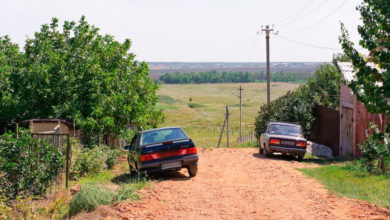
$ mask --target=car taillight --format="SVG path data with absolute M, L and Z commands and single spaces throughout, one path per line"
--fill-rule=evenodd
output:
M 141 155 L 140 160 L 142 162 L 151 160 L 160 159 L 161 159 L 161 156 L 157 153 L 152 153 L 154 154 Z
M 180 150 L 179 155 L 195 154 L 197 153 L 197 148 L 195 147 L 191 148 L 182 149 Z
M 280 144 L 280 140 L 278 139 L 270 139 L 269 142 L 269 144 L 274 144 L 279 145 Z
M 306 147 L 307 143 L 308 142 L 302 141 L 297 141 L 296 144 L 297 147 Z

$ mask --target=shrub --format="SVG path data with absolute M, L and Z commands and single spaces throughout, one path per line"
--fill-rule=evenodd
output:
M 91 149 L 87 148 L 82 149 L 81 152 L 76 155 L 77 158 L 75 158 L 70 171 L 70 177 L 73 179 L 77 179 L 84 176 L 101 172 L 105 168 L 111 169 L 117 162 L 117 158 L 121 152 L 118 150 L 112 150 L 106 146 L 96 146 Z
M 316 104 L 326 106 L 335 109 L 339 107 L 339 93 L 340 73 L 334 66 L 327 64 L 319 66 L 313 77 L 309 78 L 306 84 L 301 85 L 298 89 L 274 100 L 269 103 L 271 104 L 264 104 L 261 106 L 255 121 L 255 129 L 257 139 L 265 130 L 268 122 L 273 121 L 298 122 L 302 126 L 304 135 L 308 139 L 310 135 L 310 131 L 315 120 L 313 113 L 314 108 Z
M 48 144 L 44 139 L 36 140 L 32 138 L 30 133 L 28 130 L 20 129 L 18 131 L 18 136 L 12 132 L 6 133 L 0 137 L 0 175 L 2 175 L 0 181 L 0 193 L 10 198 L 15 198 L 19 195 L 27 194 L 38 195 L 43 195 L 54 180 L 58 176 L 64 165 L 64 159 L 58 149 L 54 148 L 52 144 Z
M 266 129 L 268 122 L 273 121 L 298 122 L 302 126 L 305 137 L 308 138 L 310 134 L 310 130 L 313 124 L 315 118 L 312 114 L 315 103 L 311 97 L 307 95 L 307 87 L 302 86 L 298 90 L 293 92 L 289 92 L 285 95 L 273 101 L 269 104 L 263 104 L 260 108 L 259 113 L 255 120 L 255 125 L 256 137 L 258 138 Z
M 197 103 L 190 103 L 187 105 L 191 108 L 198 108 L 205 107 L 203 104 Z
M 360 145 L 362 155 L 361 159 L 363 167 L 370 173 L 379 173 L 386 174 L 387 170 L 386 162 L 388 162 L 387 158 L 390 154 L 390 150 L 387 141 L 389 135 L 381 132 L 375 124 L 371 124 L 369 128 L 373 131 L 371 136 Z
M 76 194 L 72 199 L 70 203 L 70 207 L 69 212 L 72 216 L 77 214 L 83 211 L 87 212 L 92 211 L 98 207 L 100 205 L 107 205 L 112 203 L 115 195 L 116 194 L 106 188 L 96 185 L 88 184 L 83 186 L 82 187 Z
M 174 104 L 176 102 L 175 99 L 170 96 L 161 95 L 157 96 L 159 97 L 159 102 L 169 104 Z

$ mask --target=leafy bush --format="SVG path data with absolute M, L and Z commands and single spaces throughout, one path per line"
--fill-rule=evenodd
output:
M 118 150 L 113 150 L 106 146 L 96 146 L 91 149 L 87 148 L 82 149 L 80 153 L 77 154 L 73 164 L 70 171 L 70 177 L 73 179 L 77 179 L 81 177 L 86 176 L 90 174 L 95 174 L 100 172 L 106 168 L 111 169 L 117 162 L 117 158 L 121 152 Z
M 190 103 L 187 105 L 191 108 L 198 108 L 205 107 L 203 104 L 197 103 Z
M 17 196 L 22 194 L 43 195 L 54 180 L 58 176 L 64 165 L 64 159 L 58 149 L 54 149 L 53 145 L 47 143 L 44 139 L 36 140 L 32 138 L 29 130 L 19 129 L 18 137 L 13 131 L 0 136 L 0 173 L 1 177 L 0 182 L 0 194 L 7 196 L 9 198 L 16 198 Z
M 296 90 L 278 98 L 270 102 L 270 104 L 263 104 L 260 108 L 258 115 L 255 120 L 255 125 L 256 137 L 259 138 L 260 136 L 266 129 L 267 124 L 271 121 L 298 122 L 302 127 L 305 138 L 309 138 L 311 129 L 315 120 L 313 113 L 314 108 L 316 104 L 326 106 L 332 108 L 337 108 L 339 104 L 338 96 L 339 92 L 340 75 L 334 66 L 326 64 L 319 67 L 315 73 L 314 77 L 308 79 L 307 83 L 301 86 Z
M 374 132 L 371 136 L 360 145 L 362 155 L 361 159 L 363 167 L 370 173 L 379 173 L 386 174 L 387 170 L 386 162 L 388 162 L 388 158 L 390 154 L 390 150 L 389 148 L 388 141 L 389 135 L 381 132 L 375 124 L 370 124 L 370 129 Z
M 72 216 L 77 214 L 83 211 L 90 212 L 88 211 L 93 211 L 95 209 L 100 205 L 107 205 L 113 202 L 114 197 L 115 193 L 106 188 L 98 186 L 99 185 L 86 184 L 88 185 L 84 185 L 72 199 L 70 203 L 70 207 L 69 212 Z

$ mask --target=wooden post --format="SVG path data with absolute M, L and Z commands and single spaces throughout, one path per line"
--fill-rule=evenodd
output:
M 217 148 L 219 148 L 223 133 L 226 121 L 226 115 L 225 117 L 222 129 L 221 131 L 219 140 Z
M 226 114 L 227 128 L 227 148 L 229 148 L 229 113 L 228 106 L 226 106 Z
M 66 189 L 68 189 L 69 173 L 70 163 L 69 165 L 70 159 L 70 153 L 71 147 L 70 138 L 70 134 L 67 134 L 68 140 L 67 139 L 68 144 L 67 142 L 66 158 Z

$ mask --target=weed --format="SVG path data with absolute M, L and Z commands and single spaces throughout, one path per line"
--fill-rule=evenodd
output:
M 106 188 L 93 184 L 89 184 L 82 186 L 82 187 L 79 191 L 72 199 L 70 203 L 70 207 L 69 212 L 72 216 L 77 214 L 83 211 L 89 212 L 95 209 L 100 205 L 107 205 L 112 203 L 115 195 L 114 193 Z
M 157 96 L 159 97 L 159 102 L 162 103 L 168 104 L 172 104 L 176 102 L 175 99 L 170 96 L 162 95 Z
M 205 107 L 205 105 L 198 103 L 190 103 L 189 102 L 188 107 L 193 108 L 200 108 Z

